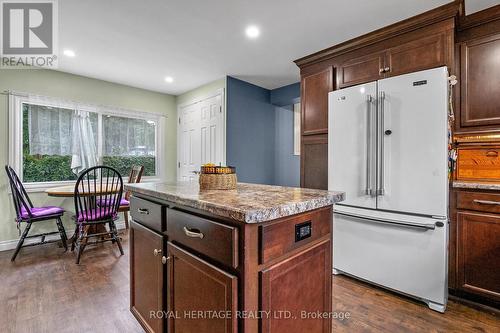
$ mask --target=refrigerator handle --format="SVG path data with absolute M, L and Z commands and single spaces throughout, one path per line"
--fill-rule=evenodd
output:
M 366 162 L 366 184 L 365 195 L 372 195 L 372 190 L 371 186 L 372 182 L 371 177 L 371 171 L 372 149 L 372 144 L 371 140 L 372 132 L 372 111 L 371 113 L 372 107 L 372 96 L 367 94 L 366 99 L 367 113 L 367 139 L 366 145 L 367 149 Z
M 378 174 L 379 172 L 377 195 L 381 195 L 381 196 L 385 194 L 384 175 L 384 117 L 385 95 L 385 91 L 381 91 L 379 98 L 379 126 L 377 134 L 378 135 L 379 149 L 380 152 L 378 157 L 379 163 L 379 167 Z

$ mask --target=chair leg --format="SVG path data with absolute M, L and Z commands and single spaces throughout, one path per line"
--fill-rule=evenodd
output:
M 79 227 L 77 223 L 75 229 L 73 236 L 72 237 L 71 252 L 73 252 L 75 248 L 76 242 L 78 237 L 78 233 Z
M 127 211 L 124 212 L 124 217 L 126 229 L 129 229 L 129 215 Z
M 31 227 L 31 223 L 27 223 L 27 225 L 24 230 L 19 240 L 14 253 L 11 259 L 12 263 L 16 258 L 26 238 Z
M 56 221 L 57 226 L 59 231 L 62 243 L 65 250 L 66 252 L 68 249 L 67 240 L 67 236 L 62 222 L 61 218 L 57 218 Z
M 119 248 L 121 255 L 124 255 L 124 252 L 122 247 L 121 242 L 118 236 L 118 234 L 115 223 L 114 222 L 110 222 L 109 225 L 111 230 L 113 240 L 116 242 Z
M 80 262 L 81 255 L 85 247 L 84 240 L 86 232 L 86 227 L 79 227 L 78 230 L 78 237 L 76 242 L 77 252 L 76 264 L 79 264 Z

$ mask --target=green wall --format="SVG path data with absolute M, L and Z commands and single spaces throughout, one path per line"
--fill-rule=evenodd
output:
M 166 168 L 164 172 L 166 180 L 176 180 L 176 98 L 170 95 L 153 92 L 113 83 L 55 71 L 38 69 L 10 70 L 0 70 L 0 92 L 7 90 L 41 95 L 89 103 L 157 113 L 168 116 L 164 121 L 165 135 L 165 142 L 163 143 Z M 8 164 L 9 143 L 8 120 L 8 95 L 0 94 L 0 164 L 1 168 L 0 177 L 0 246 L 3 241 L 17 239 L 18 235 L 14 220 L 15 214 L 10 194 L 8 190 L 8 182 L 3 166 Z M 71 233 L 75 227 L 70 218 L 74 209 L 72 200 L 67 199 L 49 198 L 45 193 L 29 193 L 35 205 L 55 205 L 65 207 L 68 211 L 65 216 L 65 222 L 66 230 Z M 42 222 L 41 226 L 31 232 L 51 229 L 55 230 L 55 222 Z
M 181 105 L 198 100 L 219 89 L 226 89 L 226 77 L 214 81 L 196 88 L 176 97 L 176 102 L 177 106 Z

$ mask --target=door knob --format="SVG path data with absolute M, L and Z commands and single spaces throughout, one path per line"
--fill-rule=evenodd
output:
M 162 255 L 162 260 L 161 258 L 162 264 L 166 264 L 166 263 L 170 258 L 170 256 L 167 257 L 163 256 Z
M 155 257 L 156 256 L 158 256 L 161 252 L 162 254 L 162 250 L 160 249 L 154 249 L 153 253 Z
M 390 129 L 386 130 L 385 131 L 384 133 L 386 133 L 384 134 L 388 136 L 392 134 L 392 130 L 388 130 Z

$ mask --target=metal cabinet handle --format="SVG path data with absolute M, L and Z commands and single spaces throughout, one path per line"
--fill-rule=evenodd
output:
M 371 124 L 371 111 L 372 97 L 371 95 L 367 95 L 367 139 L 366 146 L 367 144 L 366 169 L 366 186 L 365 193 L 366 195 L 370 195 L 372 194 L 371 183 L 371 161 L 372 157 L 371 146 L 372 148 L 371 139 L 371 134 L 372 136 L 371 129 L 372 125 Z
M 149 215 L 149 210 L 145 208 L 138 208 L 137 211 L 139 214 L 148 215 Z
M 384 69 L 384 73 L 389 72 L 390 71 L 390 67 L 385 67 Z
M 161 258 L 162 264 L 166 264 L 167 261 L 170 260 L 171 257 L 170 256 L 164 257 L 166 256 L 162 256 L 162 260 Z
M 499 155 L 497 151 L 488 151 L 487 153 L 486 151 L 486 156 L 489 157 L 498 157 L 498 155 Z
M 474 199 L 473 202 L 478 204 L 489 205 L 500 205 L 500 202 L 496 201 L 494 201 L 482 200 Z
M 153 253 L 155 257 L 156 256 L 158 256 L 161 252 L 162 254 L 162 250 L 160 249 L 154 249 Z
M 189 228 L 185 227 L 183 227 L 183 230 L 186 236 L 193 238 L 198 238 L 202 239 L 204 238 L 204 234 L 198 231 L 196 232 L 189 230 Z
M 380 94 L 379 120 L 378 137 L 379 147 L 380 151 L 379 160 L 379 177 L 378 182 L 377 195 L 385 195 L 384 174 L 384 113 L 385 97 L 385 92 L 381 91 Z
M 385 68 L 380 68 L 379 71 L 380 74 L 384 73 Z

